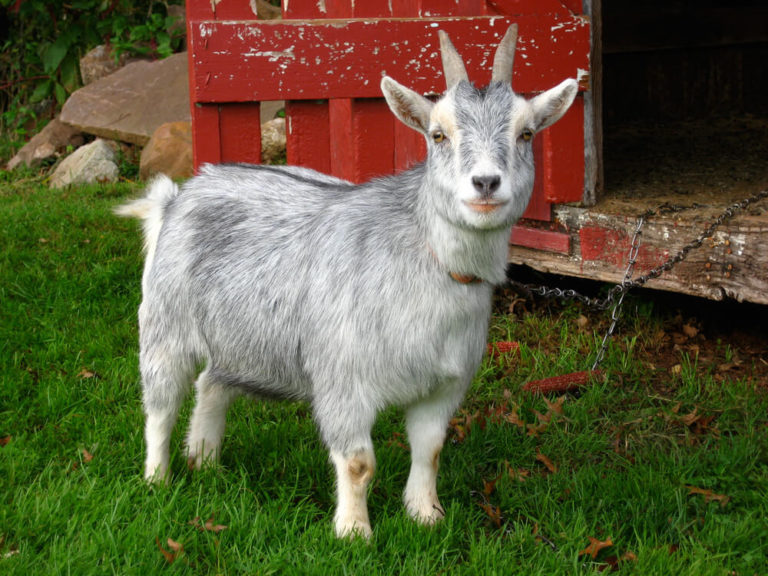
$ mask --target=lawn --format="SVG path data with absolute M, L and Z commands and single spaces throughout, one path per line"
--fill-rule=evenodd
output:
M 430 574 L 544 574 L 743 575 L 768 574 L 768 398 L 764 340 L 734 341 L 708 333 L 706 323 L 686 312 L 668 314 L 651 292 L 629 298 L 623 321 L 602 365 L 603 375 L 575 394 L 541 397 L 520 390 L 523 382 L 588 369 L 608 318 L 571 304 L 524 302 L 501 290 L 489 339 L 519 342 L 519 350 L 485 359 L 463 408 L 455 417 L 442 458 L 439 491 L 448 516 L 435 528 L 418 527 L 407 518 L 400 501 L 410 461 L 400 412 L 394 408 L 381 415 L 374 430 L 378 467 L 368 500 L 374 531 L 371 542 L 336 540 L 332 534 L 334 495 L 332 470 L 305 405 L 238 400 L 230 414 L 221 464 L 198 473 L 187 471 L 181 447 L 190 405 L 186 406 L 172 444 L 173 481 L 168 487 L 150 488 L 142 481 L 143 427 L 137 360 L 137 308 L 140 300 L 141 240 L 137 223 L 112 217 L 111 207 L 139 191 L 135 185 L 120 184 L 51 191 L 37 178 L 0 177 L 0 574 Z

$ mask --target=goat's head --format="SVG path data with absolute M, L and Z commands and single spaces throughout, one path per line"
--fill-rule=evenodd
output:
M 462 60 L 446 34 L 440 30 L 441 52 L 448 91 L 435 103 L 385 76 L 381 83 L 383 93 L 394 114 L 404 123 L 425 135 L 428 149 L 428 176 L 435 185 L 435 207 L 442 216 L 457 225 L 483 229 L 492 229 L 507 226 L 519 218 L 527 206 L 533 187 L 534 171 L 532 142 L 534 134 L 558 120 L 569 108 L 577 92 L 577 82 L 571 79 L 529 100 L 516 95 L 511 88 L 512 69 L 518 25 L 512 24 L 495 52 L 491 84 L 483 89 L 477 89 L 470 83 Z

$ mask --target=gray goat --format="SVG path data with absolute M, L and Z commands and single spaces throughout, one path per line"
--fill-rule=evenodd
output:
M 481 90 L 469 83 L 464 64 L 445 33 L 439 32 L 447 92 L 435 103 L 385 76 L 380 85 L 391 110 L 402 122 L 425 135 L 428 150 L 427 161 L 403 173 L 356 185 L 302 168 L 237 165 L 206 166 L 180 189 L 165 176 L 152 182 L 146 197 L 116 209 L 119 214 L 143 218 L 147 253 L 140 310 L 140 364 L 146 420 L 146 479 L 167 480 L 170 436 L 182 401 L 199 366 L 205 367 L 196 379 L 197 398 L 187 439 L 189 463 L 198 467 L 219 455 L 227 408 L 238 394 L 308 401 L 337 473 L 336 535 L 371 535 L 366 495 L 376 465 L 370 432 L 378 412 L 390 405 L 404 406 L 412 463 L 403 498 L 409 515 L 428 525 L 445 515 L 435 491 L 438 463 L 449 420 L 461 402 L 484 354 L 493 285 L 504 281 L 510 228 L 527 207 L 534 183 L 532 135 L 560 119 L 577 93 L 577 83 L 570 79 L 528 101 L 513 92 L 510 79 L 518 27 L 511 26 L 496 51 L 491 85 Z

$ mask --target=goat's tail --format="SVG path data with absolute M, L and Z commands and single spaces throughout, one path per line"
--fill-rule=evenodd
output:
M 126 217 L 134 217 L 143 220 L 144 246 L 146 254 L 146 269 L 148 270 L 151 266 L 163 222 L 165 209 L 168 203 L 179 194 L 179 187 L 167 176 L 160 174 L 153 179 L 148 186 L 146 195 L 142 198 L 137 199 L 122 205 L 117 206 L 114 210 L 115 214 Z

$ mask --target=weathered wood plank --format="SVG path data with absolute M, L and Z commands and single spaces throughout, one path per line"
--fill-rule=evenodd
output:
M 657 279 L 648 281 L 647 288 L 674 291 L 719 300 L 726 298 L 768 304 L 768 217 L 764 213 L 739 215 L 724 225 L 698 249 L 691 251 L 685 260 Z M 569 233 L 571 244 L 568 253 L 549 252 L 517 246 L 510 246 L 509 259 L 511 263 L 524 264 L 541 271 L 587 278 L 614 283 L 621 282 L 627 263 L 627 256 L 636 224 L 635 218 L 622 215 L 601 213 L 597 210 L 570 206 L 557 206 L 555 210 L 556 221 Z M 674 215 L 653 217 L 643 226 L 639 258 L 634 276 L 638 277 L 676 253 L 704 230 L 710 220 L 710 213 L 705 216 L 693 210 Z
M 504 17 L 478 17 L 472 18 L 320 20 L 305 21 L 291 20 L 260 22 L 189 22 L 189 42 L 193 62 L 192 71 L 193 102 L 222 102 L 259 100 L 380 97 L 379 84 L 382 74 L 391 74 L 399 81 L 424 94 L 442 93 L 444 86 L 436 29 L 445 29 L 460 50 L 472 79 L 481 86 L 489 82 L 492 58 L 497 44 L 513 19 Z M 589 23 L 585 18 L 527 14 L 514 18 L 520 27 L 513 86 L 520 92 L 537 92 L 547 89 L 568 77 L 576 77 L 589 68 Z

